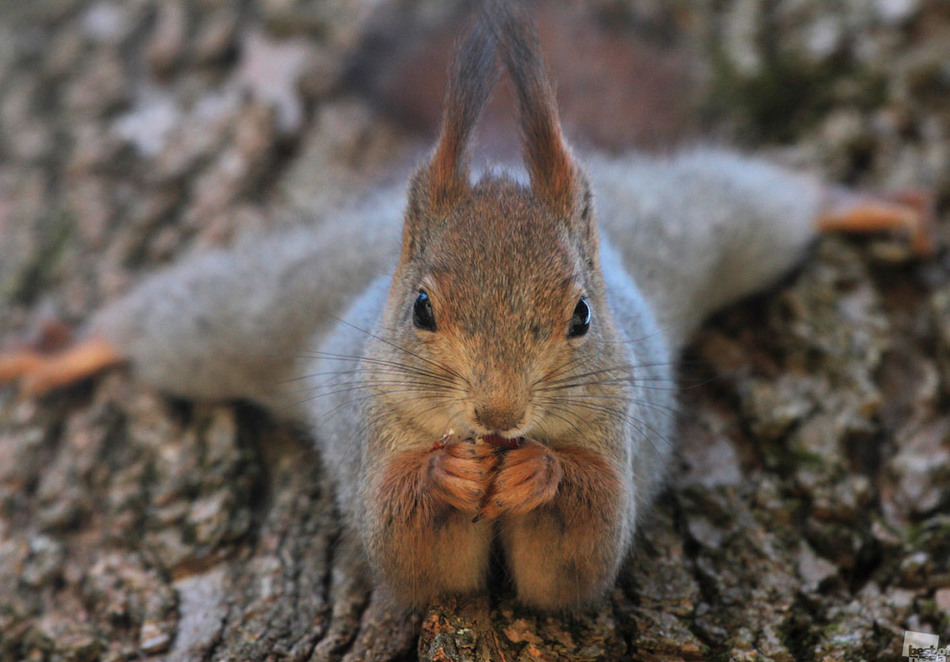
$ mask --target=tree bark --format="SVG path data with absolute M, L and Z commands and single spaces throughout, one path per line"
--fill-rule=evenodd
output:
M 575 614 L 543 614 L 518 606 L 500 570 L 489 595 L 447 600 L 420 613 L 401 612 L 371 586 L 357 546 L 340 524 L 327 478 L 310 438 L 245 405 L 178 402 L 149 391 L 121 369 L 34 402 L 0 387 L 0 660 L 514 660 L 898 659 L 905 629 L 950 636 L 950 415 L 950 280 L 943 255 L 946 224 L 938 226 L 939 259 L 915 261 L 900 237 L 864 241 L 822 240 L 802 268 L 777 289 L 720 315 L 703 329 L 681 363 L 678 456 L 668 487 L 639 532 L 636 550 L 605 603 Z M 369 184 L 415 147 L 408 130 L 370 101 L 347 95 L 347 65 L 367 31 L 384 29 L 365 16 L 368 3 L 163 3 L 141 0 L 128 3 L 41 2 L 0 9 L 0 334 L 27 338 L 49 311 L 76 323 L 149 270 L 190 251 L 230 242 L 238 232 L 278 229 L 289 222 L 272 210 L 287 199 L 319 210 Z M 593 10 L 623 17 L 647 45 L 676 43 L 680 58 L 719 56 L 695 91 L 707 103 L 717 130 L 773 145 L 769 151 L 866 185 L 927 184 L 944 205 L 950 194 L 950 96 L 933 67 L 943 64 L 950 17 L 936 4 L 846 12 L 815 1 L 805 13 L 736 0 L 708 8 L 705 3 L 592 3 Z M 412 70 L 414 55 L 396 33 L 393 78 Z M 260 70 L 297 71 L 269 98 Z M 606 41 L 624 38 L 596 21 L 581 26 Z M 403 2 L 401 24 L 415 25 L 417 5 Z M 591 139 L 622 140 L 601 125 Z M 813 35 L 837 39 L 827 55 Z M 562 35 L 548 16 L 541 34 Z M 160 82 L 151 98 L 137 85 Z M 797 149 L 773 147 L 793 138 Z M 423 29 L 418 41 L 437 42 Z

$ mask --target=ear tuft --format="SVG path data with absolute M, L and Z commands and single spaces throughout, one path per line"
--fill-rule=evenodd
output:
M 553 89 L 546 75 L 537 34 L 532 22 L 518 9 L 503 0 L 487 0 L 484 13 L 489 15 L 492 29 L 499 45 L 502 58 L 516 90 L 525 164 L 529 172 L 534 192 L 545 199 L 556 209 L 568 213 L 574 206 L 577 180 L 575 167 L 569 151 L 563 139 Z
M 423 188 L 427 193 L 430 210 L 444 209 L 470 188 L 468 168 L 468 145 L 475 126 L 490 96 L 498 77 L 498 70 L 495 43 L 483 12 L 456 52 L 451 69 L 444 103 L 440 137 L 434 154 L 423 175 L 425 182 Z

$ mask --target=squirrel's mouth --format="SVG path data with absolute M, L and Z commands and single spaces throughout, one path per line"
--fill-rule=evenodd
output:
M 497 435 L 489 435 L 481 438 L 481 440 L 492 447 L 501 448 L 514 448 L 518 446 L 524 438 L 522 437 L 508 438 Z

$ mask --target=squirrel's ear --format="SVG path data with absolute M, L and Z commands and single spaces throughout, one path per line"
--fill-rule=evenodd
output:
M 581 194 L 582 182 L 562 135 L 553 89 L 545 73 L 537 33 L 531 21 L 522 15 L 521 11 L 500 0 L 489 0 L 485 11 L 491 15 L 491 24 L 500 48 L 502 59 L 515 87 L 518 103 L 519 125 L 525 162 L 535 194 L 544 199 L 558 211 L 571 217 Z
M 468 145 L 475 126 L 487 102 L 497 79 L 498 70 L 495 44 L 483 13 L 476 24 L 456 51 L 451 68 L 443 106 L 440 137 L 431 160 L 416 173 L 410 186 L 410 212 L 414 209 L 425 212 L 426 217 L 442 217 L 470 188 L 468 165 Z

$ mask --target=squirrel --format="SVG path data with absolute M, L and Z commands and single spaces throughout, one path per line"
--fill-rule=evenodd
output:
M 812 240 L 821 231 L 903 229 L 921 254 L 929 249 L 926 208 L 919 200 L 860 195 L 752 158 L 713 148 L 694 148 L 668 157 L 575 155 L 564 138 L 534 27 L 519 9 L 488 1 L 455 56 L 445 97 L 440 135 L 431 156 L 411 177 L 407 190 L 387 189 L 320 226 L 197 256 L 153 276 L 91 317 L 78 342 L 52 354 L 28 347 L 0 355 L 0 381 L 21 380 L 24 392 L 38 394 L 126 362 L 145 383 L 187 398 L 252 400 L 283 418 L 307 422 L 337 490 L 338 504 L 377 578 L 399 601 L 418 606 L 444 595 L 486 591 L 492 547 L 501 550 L 520 601 L 540 609 L 569 609 L 595 602 L 610 588 L 671 462 L 676 356 L 709 313 L 771 285 L 800 261 Z M 474 129 L 499 75 L 499 58 L 514 87 L 525 173 L 491 170 L 473 178 L 467 154 Z M 302 373 L 305 393 L 281 387 Z

